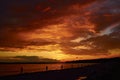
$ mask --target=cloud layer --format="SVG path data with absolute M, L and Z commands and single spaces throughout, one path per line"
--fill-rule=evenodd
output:
M 0 51 L 11 51 L 16 52 L 22 50 L 27 50 L 28 52 L 32 50 L 35 51 L 41 52 L 42 51 L 48 51 L 58 50 L 62 52 L 63 54 L 82 55 L 109 55 L 112 50 L 116 49 L 120 49 L 120 35 L 119 37 L 120 31 L 120 0 L 33 0 L 10 0 L 12 1 L 7 0 L 4 0 L 0 1 L 0 12 L 1 10 L 0 17 L 1 17 L 0 24 Z M 49 46 L 52 46 L 52 48 L 50 47 Z M 47 45 L 48 47 L 46 48 Z

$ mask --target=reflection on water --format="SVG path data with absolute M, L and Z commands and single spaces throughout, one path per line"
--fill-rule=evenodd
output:
M 66 63 L 68 64 L 0 64 L 0 76 L 8 75 L 12 75 L 24 73 L 39 72 L 50 70 L 58 70 L 72 68 L 84 67 L 85 66 L 96 64 L 97 63 L 68 63 L 70 64 Z
M 77 79 L 75 80 L 83 80 L 87 79 L 87 76 L 81 76 Z

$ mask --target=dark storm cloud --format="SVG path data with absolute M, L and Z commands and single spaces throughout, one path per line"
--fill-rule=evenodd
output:
M 20 30 L 21 31 L 35 29 L 39 27 L 39 28 L 46 25 L 53 24 L 54 24 L 56 20 L 54 20 L 55 19 L 61 16 L 66 15 L 70 15 L 71 12 L 66 11 L 68 7 L 72 5 L 73 4 L 79 3 L 79 4 L 83 5 L 87 3 L 94 1 L 92 0 L 85 0 L 87 1 L 81 0 L 74 0 L 76 1 L 70 0 L 55 0 L 52 2 L 48 0 L 33 0 L 35 1 L 31 0 L 17 0 L 19 1 L 14 0 L 8 1 L 10 0 L 4 0 L 4 1 L 2 0 L 1 6 L 2 10 L 1 17 L 2 18 L 1 23 L 1 27 L 4 28 L 6 27 L 11 28 L 15 31 L 17 30 L 18 31 Z M 52 22 L 48 20 L 52 20 L 52 19 L 55 21 Z
M 108 27 L 112 24 L 117 23 L 115 22 L 120 22 L 120 4 L 119 6 L 120 0 L 115 0 L 117 1 L 111 0 L 106 0 L 102 2 L 99 2 L 101 3 L 96 5 L 97 8 L 94 8 L 92 9 L 93 11 L 91 14 L 92 17 L 90 18 L 90 22 L 94 23 L 96 27 L 95 28 L 96 31 L 98 32 L 106 28 L 107 27 Z
M 55 19 L 66 15 L 68 15 L 67 16 L 72 14 L 72 12 L 67 10 L 67 8 L 74 4 L 79 3 L 81 5 L 83 5 L 91 2 L 94 0 L 74 0 L 76 1 L 70 0 L 33 0 L 35 1 L 31 0 L 10 0 L 12 1 L 6 0 L 1 0 L 0 3 L 0 11 L 1 9 L 0 18 L 1 16 L 0 25 L 0 39 L 1 47 L 5 47 L 3 46 L 10 47 L 24 47 L 27 43 L 24 42 L 21 37 L 18 36 L 19 33 L 30 31 L 34 31 L 35 29 L 39 29 L 44 28 L 48 25 L 60 23 L 60 21 Z M 34 44 L 36 44 L 35 41 Z M 16 46 L 17 45 L 19 46 Z
M 68 12 L 67 8 L 73 4 L 79 3 L 79 4 L 83 5 L 87 3 L 94 1 L 92 0 L 85 0 L 87 1 L 81 0 L 74 0 L 76 1 L 70 0 L 52 0 L 54 1 L 46 0 L 33 0 L 35 1 L 31 0 L 10 0 L 12 1 L 6 0 L 2 0 L 1 3 L 1 11 L 0 15 L 1 14 L 0 18 L 1 16 L 0 26 L 1 24 L 1 29 L 4 28 L 10 29 L 14 31 L 25 31 L 23 30 L 27 31 L 42 27 L 46 25 L 48 25 L 53 24 L 57 22 L 56 19 L 56 18 L 60 17 L 64 15 L 70 15 L 71 12 Z M 51 21 L 52 20 L 54 21 Z
M 45 39 L 36 39 L 28 41 L 16 40 L 18 41 L 14 40 L 8 40 L 4 41 L 0 40 L 0 44 L 1 42 L 0 47 L 1 48 L 0 51 L 10 51 L 12 47 L 13 48 L 18 48 L 19 49 L 26 48 L 26 46 L 40 46 L 49 45 L 53 44 L 51 45 L 58 44 L 56 42 L 44 40 Z M 13 50 L 14 52 L 14 49 Z
M 81 53 L 82 54 L 98 54 L 97 50 L 100 53 L 104 53 L 108 51 L 110 49 L 116 48 L 120 48 L 119 43 L 120 38 L 119 33 L 119 27 L 115 27 L 113 32 L 109 35 L 96 36 L 97 34 L 95 33 L 99 33 L 107 28 L 109 28 L 111 24 L 119 23 L 120 21 L 120 0 L 1 0 L 0 3 L 0 19 L 1 17 L 0 24 L 0 47 L 5 48 L 8 50 L 10 50 L 6 48 L 24 48 L 27 46 L 32 46 L 30 45 L 39 46 L 47 45 L 51 44 L 60 44 L 60 45 L 65 53 L 73 54 L 77 53 L 77 54 Z M 62 37 L 62 41 L 58 41 L 58 43 L 57 42 L 44 39 L 39 39 L 25 40 L 21 37 L 18 35 L 21 33 L 29 32 L 33 32 L 37 29 L 41 30 L 40 31 L 40 35 L 42 33 L 41 29 L 45 29 L 47 25 L 48 26 L 51 25 L 64 24 L 65 20 L 67 24 L 68 25 L 64 26 L 72 35 L 71 37 Z M 72 48 L 78 46 L 83 45 L 83 44 L 92 48 L 88 50 L 84 49 L 78 50 L 76 50 Z M 85 39 L 79 43 L 73 43 L 69 41 L 80 37 L 85 37 L 86 41 Z M 89 25 L 91 24 L 95 26 L 94 27 L 94 28 Z M 90 36 L 90 38 L 86 38 L 86 37 Z M 0 50 L 4 50 L 6 49 L 2 49 Z M 59 33 L 62 33 L 62 29 L 61 32 Z M 90 44 L 88 43 L 93 42 Z M 90 24 L 86 24 L 89 23 L 91 23 Z
M 107 35 L 99 36 L 90 38 L 86 40 L 83 40 L 81 43 L 84 45 L 88 45 L 88 43 L 90 43 L 92 44 L 88 46 L 91 46 L 93 50 L 90 50 L 94 52 L 94 53 L 98 51 L 102 53 L 108 53 L 108 50 L 115 49 L 119 49 L 120 47 L 120 25 L 116 27 L 112 30 L 114 30 L 111 34 Z
M 111 30 L 110 32 L 111 34 L 99 36 L 95 34 L 91 35 L 91 37 L 85 40 L 84 40 L 77 44 L 75 43 L 71 45 L 69 45 L 66 47 L 64 47 L 63 51 L 64 51 L 69 54 L 86 54 L 95 55 L 100 54 L 98 55 L 108 54 L 108 50 L 117 49 L 119 49 L 120 48 L 119 44 L 120 46 L 120 35 L 119 33 L 120 29 L 119 31 L 120 26 L 114 26 Z M 90 16 L 89 19 L 89 21 L 95 25 L 95 31 L 98 33 L 104 31 L 102 30 L 106 30 L 106 33 L 110 33 L 105 29 L 112 27 L 110 26 L 117 23 L 120 23 L 120 6 L 119 4 L 120 0 L 115 0 L 117 1 L 111 0 L 103 0 L 105 1 L 96 2 L 90 5 L 84 10 L 86 10 L 91 13 L 90 14 L 85 16 Z M 76 46 L 86 46 L 91 48 L 89 49 L 74 49 L 72 48 Z M 90 31 L 86 32 L 88 33 Z M 88 34 L 86 34 L 88 35 L 90 34 Z M 69 44 L 71 44 L 70 42 Z
M 118 49 L 120 48 L 120 25 L 116 25 L 118 26 L 114 26 L 111 30 L 111 33 L 103 35 L 100 35 L 92 36 L 89 38 L 83 40 L 78 43 L 75 43 L 69 42 L 65 44 L 66 43 L 64 43 L 60 45 L 64 48 L 62 49 L 65 53 L 70 54 L 75 54 L 86 55 L 84 54 L 89 55 L 109 55 L 109 50 Z M 86 49 L 78 48 L 79 49 L 75 49 L 75 47 L 78 47 L 81 46 L 79 47 L 84 46 L 83 48 L 86 47 Z
M 38 46 L 42 45 L 40 46 L 45 45 L 56 44 L 56 42 L 49 41 L 42 39 L 35 39 L 31 41 L 31 43 L 30 41 L 28 45 L 33 45 Z
M 46 25 L 55 24 L 53 23 L 58 23 L 60 22 L 56 20 L 56 18 L 61 17 L 67 15 L 67 16 L 73 14 L 73 12 L 68 10 L 69 7 L 73 8 L 70 6 L 77 4 L 81 5 L 81 6 L 86 4 L 90 4 L 90 2 L 94 2 L 96 0 L 51 0 L 33 0 L 17 0 L 19 1 L 14 0 L 8 1 L 10 0 L 2 0 L 1 3 L 1 18 L 2 18 L 0 22 L 1 22 L 1 28 L 7 28 L 5 27 L 12 29 L 14 31 L 27 31 L 42 27 Z M 95 15 L 90 18 L 90 21 L 94 23 L 97 27 L 95 28 L 99 28 L 96 30 L 98 30 L 105 27 L 114 22 L 119 21 L 119 17 L 118 17 L 120 12 L 119 9 L 119 0 L 114 1 L 112 0 L 106 0 L 102 2 L 100 7 L 99 0 L 97 4 L 94 4 L 87 9 L 86 10 L 91 12 L 91 15 Z M 111 16 L 104 16 L 104 14 L 109 15 L 113 15 Z M 97 11 L 95 8 L 92 7 L 97 7 Z

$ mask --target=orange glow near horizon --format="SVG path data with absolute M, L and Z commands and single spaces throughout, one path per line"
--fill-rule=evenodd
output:
M 4 12 L 0 13 L 1 19 L 0 27 L 1 25 L 0 34 L 0 57 L 4 57 L 8 56 L 12 57 L 19 56 L 31 56 L 35 57 L 35 60 L 39 58 L 43 59 L 50 60 L 68 61 L 73 60 L 95 59 L 100 58 L 107 58 L 116 57 L 116 56 L 120 57 L 120 8 L 118 3 L 114 0 L 60 0 L 32 0 L 30 1 L 28 0 L 24 2 L 24 0 L 20 0 L 19 2 L 14 0 L 10 1 L 10 0 L 6 0 L 1 7 L 2 7 Z M 6 4 L 9 3 L 10 2 L 10 4 Z

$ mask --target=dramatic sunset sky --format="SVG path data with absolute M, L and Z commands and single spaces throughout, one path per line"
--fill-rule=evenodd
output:
M 58 60 L 62 61 L 73 60 L 77 60 L 92 59 L 103 58 L 120 57 L 120 0 L 0 0 L 0 62 L 6 62 L 11 61 L 9 62 L 22 61 L 51 61 Z

